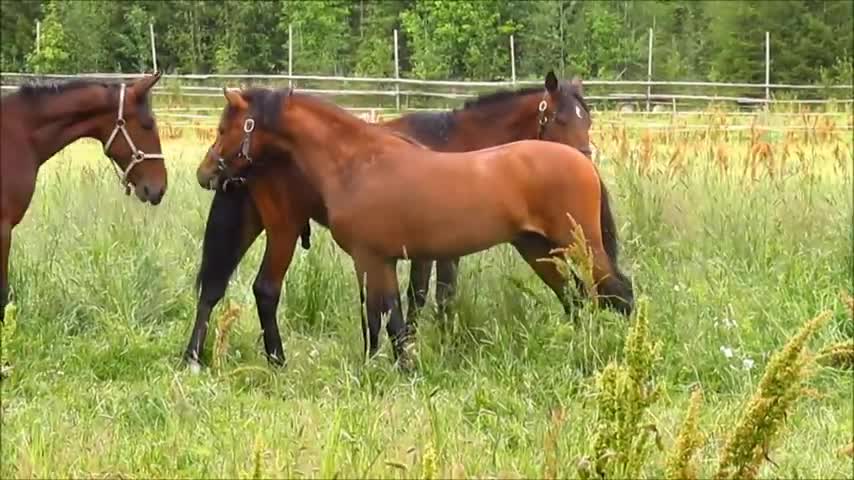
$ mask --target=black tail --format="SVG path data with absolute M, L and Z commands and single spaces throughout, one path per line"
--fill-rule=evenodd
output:
M 252 201 L 248 188 L 238 188 L 225 192 L 217 190 L 212 201 L 206 225 L 202 248 L 202 260 L 195 284 L 196 291 L 212 289 L 214 297 L 221 297 L 231 276 L 245 252 L 257 236 L 253 236 L 246 246 L 247 236 L 244 232 L 244 224 L 247 220 L 246 215 Z
M 634 300 L 631 279 L 619 270 L 618 261 L 618 253 L 617 230 L 609 203 L 609 194 L 600 176 L 600 187 L 601 191 L 600 202 L 600 225 L 604 249 L 610 260 L 613 272 L 616 277 L 615 282 L 610 281 L 611 285 L 603 285 L 609 298 L 605 300 L 618 310 L 627 314 L 631 312 Z M 612 298 L 616 296 L 621 298 Z

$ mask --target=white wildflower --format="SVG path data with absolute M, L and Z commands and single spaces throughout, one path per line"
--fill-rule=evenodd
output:
M 725 357 L 727 358 L 731 358 L 735 355 L 733 349 L 727 346 L 722 346 L 721 345 L 720 350 Z
M 751 370 L 754 366 L 755 362 L 750 358 L 744 358 L 742 363 L 745 370 Z

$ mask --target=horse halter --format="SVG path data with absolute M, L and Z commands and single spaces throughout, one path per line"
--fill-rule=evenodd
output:
M 543 98 L 538 107 L 538 125 L 537 140 L 542 140 L 545 129 L 549 121 L 554 120 L 557 113 L 556 111 L 552 113 L 551 118 L 545 114 L 548 108 L 547 96 L 547 92 L 543 97 Z
M 126 84 L 122 83 L 120 87 L 119 101 L 117 118 L 115 126 L 111 134 L 104 145 L 104 153 L 109 156 L 109 149 L 120 131 L 121 132 L 132 152 L 131 161 L 125 169 L 123 174 L 119 174 L 119 169 L 118 165 L 114 163 L 117 175 L 125 189 L 126 195 L 130 195 L 130 184 L 128 177 L 133 168 L 144 160 L 153 159 L 164 159 L 164 154 L 156 154 L 146 153 L 136 147 L 129 133 L 126 128 L 126 122 L 124 118 L 124 108 L 126 88 Z
M 543 136 L 547 124 L 555 119 L 557 115 L 557 111 L 554 111 L 551 115 L 547 115 L 546 112 L 548 108 L 548 103 L 547 99 L 548 93 L 545 93 L 538 107 L 538 125 L 537 140 L 543 140 Z M 592 158 L 592 151 L 587 148 L 582 149 L 577 147 L 578 150 L 589 158 Z
M 234 155 L 233 159 L 245 159 L 250 166 L 254 161 L 250 154 L 251 142 L 251 135 L 255 128 L 255 120 L 251 117 L 245 119 L 243 128 L 244 134 L 238 152 Z M 236 186 L 240 186 L 246 183 L 247 179 L 244 175 L 225 178 L 222 186 L 223 190 L 227 190 L 229 185 L 233 184 Z M 227 166 L 224 158 L 213 150 L 212 146 L 207 153 L 217 159 L 217 170 L 221 176 L 225 171 Z

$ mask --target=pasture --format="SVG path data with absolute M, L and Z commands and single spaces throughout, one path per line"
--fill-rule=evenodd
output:
M 363 360 L 356 284 L 350 261 L 321 227 L 314 228 L 311 250 L 298 250 L 287 278 L 278 318 L 289 364 L 283 369 L 267 366 L 251 288 L 264 243 L 258 240 L 235 275 L 223 306 L 214 314 L 205 369 L 195 374 L 179 362 L 195 313 L 194 281 L 211 193 L 198 187 L 194 172 L 213 136 L 161 125 L 170 183 L 162 204 L 153 208 L 123 195 L 97 142 L 81 141 L 60 152 L 42 169 L 33 206 L 16 232 L 11 259 L 12 300 L 18 308 L 17 329 L 5 343 L 11 367 L 2 383 L 2 443 L 0 477 L 121 477 L 520 478 L 576 476 L 600 421 L 595 378 L 611 360 L 621 361 L 630 320 L 588 306 L 570 323 L 555 299 L 508 246 L 463 259 L 456 316 L 443 325 L 429 316 L 421 321 L 417 343 L 417 373 L 403 376 L 390 362 L 390 343 L 383 332 L 381 354 L 366 364 Z M 701 477 L 713 476 L 724 441 L 758 383 L 769 359 L 807 320 L 827 310 L 832 316 L 808 344 L 811 351 L 854 337 L 854 321 L 840 294 L 852 292 L 852 114 L 847 111 L 831 115 L 769 114 L 642 117 L 595 113 L 592 134 L 620 233 L 620 263 L 633 278 L 638 298 L 647 298 L 650 335 L 662 345 L 651 372 L 660 393 L 644 416 L 659 438 L 641 469 L 643 477 L 659 478 L 696 384 L 704 390 L 697 426 L 706 438 L 695 457 Z M 817 365 L 779 434 L 772 440 L 759 477 L 851 478 L 852 458 L 839 452 L 854 440 L 851 370 Z

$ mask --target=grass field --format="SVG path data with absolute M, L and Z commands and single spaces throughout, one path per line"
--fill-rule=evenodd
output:
M 257 242 L 237 272 L 226 298 L 237 316 L 210 367 L 195 375 L 179 363 L 196 309 L 193 285 L 211 193 L 197 187 L 194 170 L 211 139 L 169 128 L 163 139 L 170 173 L 168 194 L 159 207 L 145 206 L 122 193 L 98 144 L 84 140 L 59 153 L 41 172 L 34 204 L 13 238 L 11 284 L 18 311 L 17 331 L 6 343 L 12 370 L 2 382 L 2 435 L 0 477 L 256 477 L 486 477 L 519 478 L 576 476 L 598 424 L 596 376 L 611 360 L 621 360 L 629 320 L 587 306 L 573 326 L 549 292 L 508 247 L 501 247 L 464 259 L 457 315 L 444 330 L 429 318 L 423 321 L 417 344 L 418 372 L 406 377 L 392 367 L 388 340 L 383 333 L 381 357 L 363 362 L 356 289 L 349 258 L 334 245 L 327 231 L 316 227 L 311 251 L 299 250 L 287 278 L 278 317 L 289 362 L 285 369 L 270 367 L 263 358 L 251 284 L 260 262 L 263 242 Z M 836 117 L 768 116 L 653 120 L 665 124 L 659 131 L 629 128 L 625 118 L 602 114 L 594 119 L 597 158 L 610 191 L 621 238 L 621 265 L 633 276 L 637 295 L 648 299 L 650 333 L 662 346 L 652 374 L 660 394 L 643 418 L 657 430 L 663 450 L 652 448 L 640 472 L 658 479 L 695 385 L 704 388 L 698 428 L 707 436 L 696 457 L 701 478 L 714 475 L 723 443 L 759 381 L 769 359 L 805 321 L 829 310 L 831 319 L 808 344 L 811 351 L 854 337 L 854 322 L 839 297 L 852 289 L 852 167 L 851 112 Z M 854 381 L 849 370 L 818 366 L 769 451 L 759 477 L 851 478 L 854 465 L 840 450 L 854 441 Z M 218 336 L 212 326 L 206 349 L 211 352 Z M 755 129 L 725 131 L 737 122 Z

